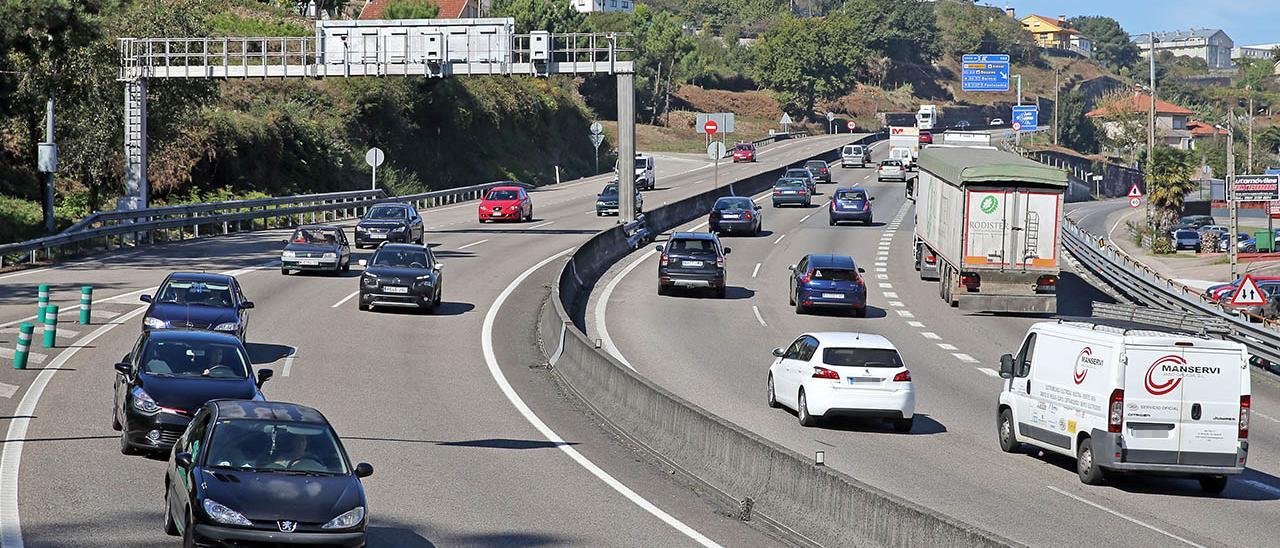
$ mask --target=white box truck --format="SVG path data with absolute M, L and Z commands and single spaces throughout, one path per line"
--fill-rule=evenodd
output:
M 1005 381 L 998 399 L 997 416 L 998 441 L 1005 452 L 1015 452 L 1021 443 L 1077 458 L 1077 471 L 1084 484 L 1101 484 L 1111 472 L 1194 477 L 1205 491 L 1217 494 L 1225 488 L 1229 476 L 1242 473 L 1246 466 L 1250 412 L 1250 375 L 1247 349 L 1243 344 L 1131 321 L 1090 317 L 1081 321 L 1042 322 L 1031 326 L 1018 353 L 1001 356 L 1000 375 Z
M 921 105 L 916 114 L 916 126 L 919 130 L 926 131 L 930 131 L 937 127 L 942 127 L 941 112 L 936 105 Z
M 909 126 L 891 126 L 889 130 L 889 158 L 903 161 L 906 168 L 911 169 L 915 168 L 919 155 L 920 148 L 919 139 L 920 131 L 917 127 Z M 904 148 L 907 152 L 900 151 Z
M 1056 288 L 1059 276 L 1060 226 L 1067 176 L 1064 171 L 989 147 L 963 147 L 936 145 L 922 151 L 918 178 L 911 191 L 916 203 L 914 235 L 916 266 L 923 279 L 939 279 L 940 297 L 950 305 L 964 309 L 994 312 L 1034 312 L 1051 313 L 1056 311 Z

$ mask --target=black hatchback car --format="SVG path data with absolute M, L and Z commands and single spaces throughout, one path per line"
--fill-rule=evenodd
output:
M 139 300 L 151 304 L 143 315 L 143 332 L 171 328 L 208 330 L 232 334 L 244 341 L 248 320 L 248 310 L 254 308 L 254 303 L 246 299 L 236 278 L 228 275 L 216 274 L 175 272 L 168 275 L 155 295 L 142 295 Z
M 121 453 L 130 454 L 141 451 L 164 451 L 169 449 L 186 428 L 193 414 L 208 401 L 221 398 L 262 399 L 260 388 L 274 373 L 269 369 L 260 369 L 255 377 L 249 356 L 241 342 L 231 335 L 205 331 L 165 330 L 142 334 L 130 354 L 115 366 L 112 427 L 119 432 Z
M 711 232 L 719 233 L 742 232 L 758 235 L 762 229 L 763 214 L 760 206 L 754 203 L 750 197 L 720 197 L 713 205 L 709 217 L 709 228 Z
M 373 206 L 357 224 L 355 230 L 355 244 L 357 248 L 377 246 L 384 242 L 424 243 L 424 229 L 423 220 L 412 205 L 405 203 L 387 203 Z
M 442 301 L 443 265 L 437 261 L 430 247 L 410 244 L 383 244 L 369 260 L 359 260 L 365 270 L 360 279 L 359 298 L 359 310 L 366 311 L 375 306 L 407 306 L 433 311 Z
M 360 479 L 373 474 L 373 466 L 363 463 L 353 466 L 338 436 L 322 414 L 313 408 L 284 402 L 218 400 L 203 405 L 175 446 L 166 469 L 164 527 L 166 534 L 183 537 L 184 545 L 315 545 L 365 547 L 368 518 L 367 500 Z
M 297 228 L 289 239 L 284 242 L 286 246 L 281 253 L 281 273 L 286 276 L 292 271 L 314 270 L 335 273 L 348 271 L 351 263 L 351 250 L 342 227 L 319 225 L 305 225 Z
M 658 295 L 666 295 L 672 287 L 699 288 L 710 288 L 718 298 L 724 298 L 726 293 L 725 256 L 731 252 L 730 248 L 722 246 L 717 236 L 713 233 L 691 232 L 677 232 L 672 234 L 666 244 L 655 246 L 661 252 L 658 270 Z

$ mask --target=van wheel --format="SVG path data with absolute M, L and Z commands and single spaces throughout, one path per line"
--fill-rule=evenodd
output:
M 803 389 L 801 389 L 798 394 L 797 414 L 800 425 L 806 427 L 811 427 L 817 425 L 817 418 L 809 414 L 807 407 L 807 400 Z
M 1228 480 L 1228 476 L 1218 476 L 1210 475 L 1208 476 L 1200 476 L 1198 479 L 1202 490 L 1206 493 L 1216 495 L 1220 494 L 1226 487 Z
M 779 406 L 776 396 L 774 380 L 771 373 L 768 377 L 767 388 L 767 403 L 770 408 L 778 408 Z
M 1082 483 L 1089 485 L 1100 485 L 1104 483 L 1105 478 L 1102 468 L 1096 465 L 1093 452 L 1091 447 L 1092 443 L 1091 438 L 1086 437 L 1081 439 L 1077 452 L 1077 471 Z
M 999 444 L 1002 450 L 1009 453 L 1016 452 L 1019 448 L 1021 444 L 1016 437 L 1016 432 L 1012 422 L 1011 411 L 1008 409 L 1004 409 L 999 413 L 998 422 L 998 432 Z

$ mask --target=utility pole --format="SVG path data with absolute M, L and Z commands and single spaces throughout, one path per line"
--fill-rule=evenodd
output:
M 1054 145 L 1059 145 L 1059 122 L 1058 115 L 1059 109 L 1060 87 L 1059 78 L 1060 72 L 1060 68 L 1055 68 L 1055 93 L 1053 119 L 1053 133 L 1054 131 L 1053 141 Z
M 1016 101 L 1016 106 L 1022 106 L 1022 75 L 1011 75 L 1012 77 L 1017 79 L 1016 94 L 1017 94 Z M 1015 129 L 1015 145 L 1020 147 L 1021 139 L 1021 131 Z M 1011 115 L 1011 123 L 1013 121 Z
M 1145 175 L 1150 173 L 1153 163 L 1153 153 L 1155 145 L 1155 126 L 1156 98 L 1157 94 L 1155 76 L 1156 37 L 1153 31 L 1149 35 L 1149 99 L 1148 122 L 1147 164 L 1144 170 L 1144 177 L 1148 182 L 1147 192 L 1150 193 L 1149 180 Z M 1149 199 L 1146 204 L 1147 227 L 1152 228 L 1152 223 Z
M 1230 213 L 1231 232 L 1230 233 L 1231 243 L 1236 244 L 1237 235 L 1239 231 L 1238 220 L 1238 206 L 1234 188 L 1235 174 L 1234 142 L 1233 138 L 1234 130 L 1234 107 L 1228 111 L 1227 122 L 1227 135 L 1226 184 L 1228 202 Z M 1238 245 L 1228 245 L 1231 279 L 1236 280 L 1238 267 Z
M 55 195 L 55 180 L 57 149 L 54 139 L 55 112 L 54 99 L 50 96 L 47 102 L 46 125 L 46 141 L 39 144 L 38 163 L 39 170 L 46 173 L 43 204 L 43 214 L 46 234 L 53 234 L 55 227 L 55 211 L 54 207 Z
M 1250 88 L 1246 86 L 1246 90 L 1249 94 L 1247 123 L 1248 121 L 1247 144 L 1247 155 L 1246 174 L 1252 174 L 1254 171 L 1253 138 L 1254 118 L 1255 113 L 1254 108 L 1254 100 Z

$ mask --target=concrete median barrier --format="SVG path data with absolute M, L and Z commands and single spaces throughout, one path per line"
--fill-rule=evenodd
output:
M 703 487 L 744 519 L 759 520 L 773 527 L 798 544 L 829 546 L 924 546 L 979 547 L 1016 545 L 1007 539 L 933 511 L 863 483 L 846 474 L 815 464 L 812 458 L 786 448 L 719 417 L 653 383 L 629 369 L 600 349 L 585 335 L 583 316 L 594 284 L 612 265 L 633 250 L 620 226 L 598 234 L 578 248 L 565 265 L 539 315 L 538 328 L 541 346 L 554 371 L 574 393 L 614 430 Z M 716 198 L 733 193 L 746 196 L 766 189 L 781 173 L 777 170 L 733 182 L 732 191 L 728 185 L 648 212 L 645 217 L 646 228 L 655 235 L 705 215 Z M 838 151 L 829 151 L 814 158 L 831 160 Z

